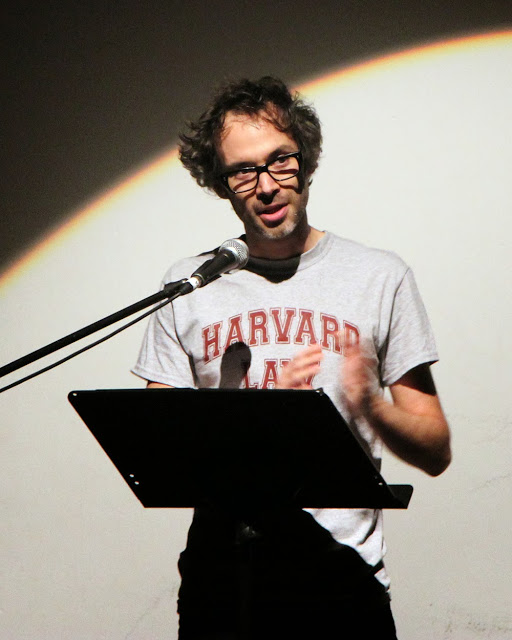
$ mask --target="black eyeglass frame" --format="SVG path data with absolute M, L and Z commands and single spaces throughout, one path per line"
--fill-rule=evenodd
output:
M 302 170 L 302 151 L 298 151 L 285 154 L 281 154 L 271 161 L 263 165 L 243 167 L 223 173 L 218 176 L 226 188 L 233 194 L 246 193 L 257 188 L 261 173 L 267 172 L 276 182 L 280 182 L 288 180 L 297 176 Z M 296 174 L 280 179 L 273 176 L 268 167 L 280 159 L 292 157 L 297 158 L 298 164 L 298 169 Z M 246 189 L 235 191 L 230 187 L 228 182 L 229 176 L 234 175 L 240 171 L 256 171 L 256 184 L 248 189 Z

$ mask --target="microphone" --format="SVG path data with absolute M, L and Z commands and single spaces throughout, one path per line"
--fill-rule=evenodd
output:
M 242 268 L 247 264 L 249 257 L 249 251 L 245 242 L 239 239 L 231 239 L 222 243 L 214 257 L 208 260 L 201 265 L 180 288 L 183 295 L 189 293 L 199 287 L 206 285 L 215 278 L 227 272 L 232 272 Z

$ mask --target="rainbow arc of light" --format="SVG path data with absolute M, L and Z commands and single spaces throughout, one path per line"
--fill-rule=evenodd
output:
M 27 251 L 0 275 L 0 291 L 10 287 L 24 275 L 29 272 L 45 257 L 58 246 L 63 244 L 87 224 L 103 215 L 121 198 L 126 199 L 149 180 L 155 180 L 159 175 L 168 171 L 178 162 L 178 151 L 174 148 L 165 152 L 129 177 L 108 190 L 81 209 L 72 213 L 66 222 L 62 223 Z M 328 90 L 331 86 L 361 78 L 386 68 L 397 67 L 414 63 L 421 59 L 430 59 L 451 53 L 493 46 L 512 46 L 512 29 L 508 29 L 469 35 L 430 43 L 398 51 L 376 58 L 364 61 L 327 74 L 298 86 L 297 90 L 304 93 L 316 93 Z

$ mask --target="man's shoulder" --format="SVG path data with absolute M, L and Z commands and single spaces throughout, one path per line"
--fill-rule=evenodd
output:
M 331 247 L 331 255 L 338 259 L 356 266 L 365 265 L 377 268 L 377 267 L 394 270 L 403 271 L 407 270 L 408 266 L 400 256 L 393 251 L 369 246 L 357 241 L 339 236 L 329 231 Z
M 166 284 L 167 283 L 179 280 L 185 278 L 189 278 L 196 268 L 203 264 L 207 260 L 214 257 L 216 248 L 210 250 L 197 255 L 180 258 L 171 265 L 167 270 L 162 281 Z

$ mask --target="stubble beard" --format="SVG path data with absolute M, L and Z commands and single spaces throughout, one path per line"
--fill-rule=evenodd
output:
M 307 217 L 305 207 L 294 212 L 292 216 L 279 223 L 274 226 L 270 226 L 266 225 L 259 220 L 250 216 L 246 217 L 245 224 L 246 232 L 250 234 L 254 234 L 257 238 L 271 241 L 284 239 L 296 234 L 307 233 Z

